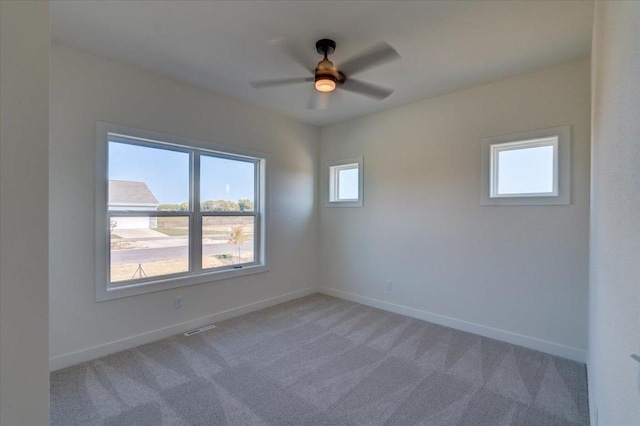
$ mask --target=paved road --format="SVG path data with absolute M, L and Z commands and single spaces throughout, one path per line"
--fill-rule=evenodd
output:
M 139 249 L 130 249 L 111 251 L 111 263 L 114 265 L 132 263 L 141 263 L 153 261 L 187 258 L 188 248 L 184 246 L 170 247 Z M 237 253 L 238 246 L 226 244 L 205 244 L 203 247 L 203 256 L 209 256 L 219 254 L 232 254 Z M 250 251 L 253 247 L 253 240 L 240 245 L 241 251 Z

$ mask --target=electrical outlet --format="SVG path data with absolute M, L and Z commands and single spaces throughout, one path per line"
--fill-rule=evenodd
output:
M 174 308 L 177 309 L 178 309 L 182 307 L 182 297 L 180 296 L 176 296 L 174 300 Z
M 386 280 L 385 283 L 386 284 L 385 291 L 390 292 L 392 291 L 392 281 L 390 280 Z

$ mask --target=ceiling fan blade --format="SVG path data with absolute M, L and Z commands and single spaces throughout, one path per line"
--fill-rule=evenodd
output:
M 330 97 L 329 93 L 324 92 L 320 92 L 314 89 L 311 94 L 307 105 L 307 109 L 314 110 L 322 110 L 327 109 Z
M 347 78 L 347 80 L 341 85 L 339 87 L 344 90 L 381 100 L 389 96 L 394 90 L 378 86 L 368 83 L 363 82 L 359 80 L 351 79 Z
M 300 49 L 294 45 L 291 41 L 283 37 L 278 37 L 267 41 L 270 45 L 279 47 L 285 54 L 295 62 L 301 66 L 305 69 L 313 73 L 315 68 L 314 58 L 309 56 Z
M 346 61 L 339 66 L 340 71 L 349 76 L 364 71 L 368 69 L 399 58 L 401 57 L 394 48 L 388 44 L 383 42 L 357 55 Z
M 256 81 L 250 82 L 251 86 L 258 89 L 267 87 L 287 85 L 291 84 L 295 84 L 307 82 L 314 81 L 314 76 L 308 77 L 289 78 L 283 79 L 276 79 Z
M 290 44 L 284 44 L 283 49 L 284 53 L 294 61 L 305 69 L 313 73 L 315 69 L 315 65 L 314 58 L 309 58 L 308 55 L 303 54 L 301 51 Z

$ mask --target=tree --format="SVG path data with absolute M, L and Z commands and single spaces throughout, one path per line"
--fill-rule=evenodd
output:
M 230 239 L 228 240 L 228 244 L 235 245 L 237 246 L 238 254 L 238 260 L 240 260 L 240 246 L 246 241 L 246 237 L 243 226 L 239 225 L 241 226 L 236 226 L 232 227 L 232 230 L 230 235 Z
M 204 211 L 215 211 L 215 204 L 216 202 L 212 200 L 206 200 L 201 203 L 201 210 Z
M 229 200 L 220 199 L 218 200 L 207 200 L 201 202 L 201 211 L 254 211 L 254 203 L 248 199 L 239 199 L 237 202 Z M 165 203 L 158 206 L 157 210 L 162 211 L 189 211 L 189 202 L 184 202 L 179 204 L 171 203 Z
M 218 203 L 219 211 L 237 211 L 239 210 L 238 203 L 228 200 L 218 200 L 217 203 Z
M 181 206 L 178 204 L 170 203 L 166 203 L 164 204 L 160 204 L 157 209 L 159 211 L 177 211 L 181 210 Z
M 254 209 L 254 204 L 251 200 L 247 199 L 239 199 L 238 202 L 239 210 L 242 211 L 253 211 Z
M 206 200 L 201 203 L 201 210 L 206 211 L 238 211 L 239 209 L 238 203 L 228 200 L 218 199 L 220 200 Z

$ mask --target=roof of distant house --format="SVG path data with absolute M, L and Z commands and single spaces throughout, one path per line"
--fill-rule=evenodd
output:
M 109 180 L 109 205 L 149 205 L 156 206 L 160 204 L 157 199 L 145 183 L 136 181 L 113 180 Z

